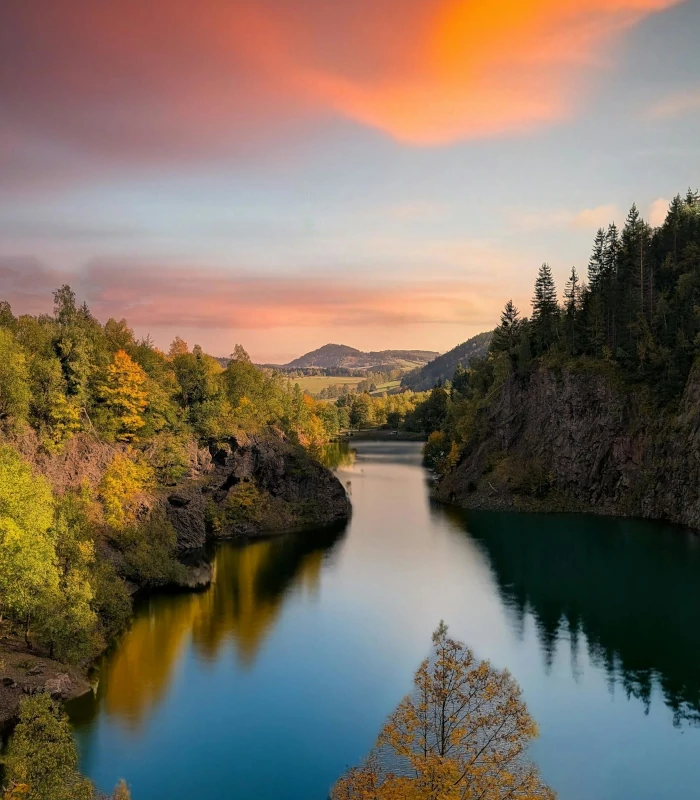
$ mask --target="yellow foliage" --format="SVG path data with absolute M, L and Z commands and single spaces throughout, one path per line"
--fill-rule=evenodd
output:
M 381 731 L 374 749 L 364 764 L 346 773 L 332 789 L 331 800 L 463 800 L 470 797 L 491 800 L 514 798 L 522 800 L 555 800 L 554 792 L 542 782 L 537 769 L 527 758 L 527 746 L 538 734 L 537 727 L 521 697 L 520 688 L 507 671 L 498 671 L 487 661 L 478 661 L 468 648 L 447 636 L 447 627 L 442 623 L 434 634 L 432 656 L 421 664 L 414 678 L 414 691 L 401 702 Z
M 115 454 L 101 482 L 99 492 L 103 507 L 105 522 L 112 527 L 119 530 L 135 521 L 137 508 L 136 498 L 154 481 L 153 471 L 150 466 L 143 462 L 137 462 L 128 452 Z
M 147 377 L 143 369 L 131 359 L 125 351 L 119 350 L 115 355 L 112 363 L 108 367 L 105 381 L 101 387 L 100 393 L 102 398 L 118 420 L 119 427 L 117 438 L 124 441 L 130 441 L 144 424 L 143 413 L 148 405 L 148 397 L 144 387 Z

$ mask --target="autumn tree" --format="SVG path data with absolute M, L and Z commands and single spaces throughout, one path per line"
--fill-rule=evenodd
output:
M 170 358 L 174 358 L 178 356 L 185 355 L 189 354 L 189 347 L 187 343 L 183 339 L 178 336 L 176 336 L 170 346 L 168 354 Z
M 142 368 L 132 360 L 124 350 L 118 350 L 114 356 L 113 362 L 107 367 L 106 376 L 100 391 L 101 397 L 116 419 L 118 440 L 131 441 L 145 423 L 143 415 L 148 403 L 148 397 L 144 387 L 147 377 Z
M 450 638 L 446 627 L 442 622 L 433 635 L 433 653 L 420 666 L 414 678 L 414 689 L 391 715 L 381 731 L 374 749 L 364 764 L 350 771 L 337 782 L 331 793 L 332 800 L 461 800 L 471 798 L 485 800 L 516 798 L 523 800 L 554 800 L 554 792 L 543 783 L 536 766 L 527 759 L 528 746 L 538 733 L 536 724 L 527 711 L 519 686 L 507 671 L 499 671 L 486 661 L 479 661 L 465 645 Z
M 135 521 L 138 508 L 138 496 L 152 482 L 153 472 L 149 465 L 124 453 L 116 453 L 107 468 L 99 488 L 99 495 L 104 508 L 104 518 L 108 525 L 118 530 L 122 529 Z

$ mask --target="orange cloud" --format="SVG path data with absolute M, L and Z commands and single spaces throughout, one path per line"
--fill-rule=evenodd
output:
M 433 15 L 419 32 L 412 30 L 410 18 L 400 22 L 413 46 L 405 49 L 404 58 L 386 66 L 380 73 L 356 79 L 318 64 L 311 65 L 304 76 L 308 86 L 334 108 L 355 120 L 384 131 L 399 140 L 418 145 L 436 145 L 460 140 L 524 131 L 571 116 L 578 101 L 576 90 L 588 69 L 600 66 L 610 37 L 634 25 L 649 14 L 678 4 L 677 0 L 501 0 L 449 0 L 433 4 Z
M 678 4 L 681 0 L 356 0 L 351 2 L 264 0 L 204 0 L 195 4 L 181 0 L 122 0 L 112 3 L 83 0 L 36 0 L 4 4 L 0 41 L 0 177 L 20 183 L 37 179 L 52 181 L 121 165 L 239 156 L 271 143 L 282 150 L 321 119 L 338 114 L 413 145 L 431 145 L 525 131 L 569 117 L 577 110 L 584 81 L 602 65 L 610 39 L 651 14 Z

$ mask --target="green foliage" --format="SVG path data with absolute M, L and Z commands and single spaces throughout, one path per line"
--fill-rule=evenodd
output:
M 4 445 L 0 450 L 0 610 L 23 622 L 28 637 L 30 620 L 41 606 L 47 596 L 58 590 L 58 575 L 54 536 L 51 530 L 54 506 L 51 491 L 45 479 L 34 475 L 18 454 Z
M 144 523 L 130 525 L 112 533 L 111 540 L 123 559 L 123 573 L 126 578 L 142 586 L 155 587 L 178 582 L 184 577 L 184 568 L 177 560 L 177 537 L 172 525 L 160 514 L 152 513 Z
M 182 435 L 178 435 L 168 431 L 164 431 L 153 438 L 146 452 L 147 461 L 154 471 L 159 484 L 166 486 L 173 486 L 186 475 L 189 465 L 189 459 L 186 447 L 186 438 Z
M 5 328 L 0 327 L 0 422 L 8 420 L 14 423 L 21 423 L 26 421 L 29 413 L 30 394 L 29 373 L 25 354 L 11 331 Z
M 70 727 L 66 716 L 47 694 L 41 693 L 32 696 L 23 697 L 20 703 L 20 719 L 10 743 L 6 762 L 8 782 L 26 786 L 28 790 L 21 795 L 26 800 L 92 800 L 93 788 L 90 782 L 78 773 L 78 756 Z
M 93 572 L 95 561 L 95 550 L 88 511 L 88 502 L 86 498 L 68 493 L 57 502 L 53 529 L 59 580 L 53 591 L 44 593 L 37 621 L 37 634 L 40 640 L 47 645 L 51 657 L 57 657 L 62 660 L 77 662 L 94 654 L 101 644 L 98 634 L 98 619 L 94 605 Z

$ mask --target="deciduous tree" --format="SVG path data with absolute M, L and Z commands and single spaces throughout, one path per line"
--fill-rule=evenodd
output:
M 145 423 L 143 414 L 148 404 L 148 398 L 144 387 L 147 377 L 142 368 L 132 360 L 124 350 L 120 350 L 115 353 L 113 362 L 107 367 L 105 379 L 102 384 L 100 394 L 106 405 L 114 415 L 117 422 L 117 439 L 124 441 L 132 440 Z
M 552 800 L 555 794 L 543 782 L 536 767 L 527 757 L 528 744 L 537 736 L 537 726 L 528 712 L 517 684 L 507 671 L 496 670 L 489 662 L 479 661 L 465 645 L 450 638 L 442 622 L 434 634 L 432 656 L 421 664 L 414 678 L 414 691 L 401 702 L 381 731 L 375 747 L 367 761 L 341 778 L 331 791 L 332 800 L 459 800 L 465 799 L 502 800 L 509 798 L 525 800 Z

